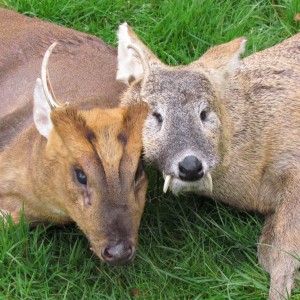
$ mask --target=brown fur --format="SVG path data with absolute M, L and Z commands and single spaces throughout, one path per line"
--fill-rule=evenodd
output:
M 240 38 L 208 50 L 202 57 L 188 66 L 170 67 L 164 65 L 156 58 L 149 54 L 150 50 L 123 24 L 119 32 L 119 70 L 117 76 L 126 82 L 126 75 L 136 78 L 123 96 L 123 104 L 143 101 L 149 103 L 149 113 L 144 126 L 143 138 L 146 158 L 172 179 L 170 188 L 176 193 L 191 191 L 206 195 L 241 209 L 258 211 L 266 215 L 266 223 L 262 234 L 258 253 L 260 262 L 271 276 L 270 299 L 276 300 L 289 295 L 294 284 L 295 274 L 300 264 L 293 256 L 300 257 L 300 240 L 299 236 L 300 224 L 300 138 L 300 34 L 264 51 L 252 55 L 239 62 L 238 56 L 243 52 L 245 38 Z M 202 162 L 204 175 L 211 174 L 213 185 L 212 193 L 206 189 L 202 179 L 192 182 L 180 180 L 178 164 L 188 155 L 193 155 Z M 126 53 L 127 44 L 132 44 L 144 52 L 144 56 L 134 53 L 150 67 L 150 72 L 142 72 L 129 49 Z M 123 66 L 126 56 L 139 72 L 130 74 Z M 206 111 L 207 118 L 201 120 L 201 111 Z M 162 122 L 157 119 L 156 114 L 161 114 Z
M 0 132 L 6 131 L 6 137 L 2 136 L 0 143 L 0 149 L 14 138 L 10 131 L 18 133 L 31 122 L 32 114 L 32 98 L 35 82 L 40 75 L 41 64 L 43 56 L 50 45 L 56 41 L 60 41 L 50 59 L 49 70 L 51 81 L 56 97 L 77 105 L 78 108 L 90 109 L 97 106 L 105 108 L 117 107 L 119 100 L 119 96 L 125 86 L 115 80 L 116 74 L 116 50 L 96 37 L 33 18 L 29 18 L 8 10 L 0 8 L 0 31 L 1 41 L 0 64 L 0 99 L 1 105 L 0 116 L 1 120 L 6 117 L 5 122 L 0 122 Z M 10 115 L 14 118 L 14 124 L 6 124 L 12 122 Z
M 147 106 L 143 104 L 132 105 L 127 108 L 107 108 L 118 105 L 118 97 L 123 85 L 114 81 L 116 55 L 114 50 L 97 38 L 45 22 L 28 18 L 0 8 L 0 32 L 1 40 L 0 63 L 0 101 L 1 105 L 0 124 L 0 212 L 11 217 L 17 224 L 23 207 L 26 220 L 33 222 L 43 222 L 66 223 L 74 221 L 87 236 L 95 253 L 102 258 L 101 249 L 112 246 L 120 242 L 136 247 L 138 230 L 146 198 L 147 178 L 140 164 L 142 145 L 141 131 L 147 112 Z M 64 45 L 50 57 L 49 72 L 55 95 L 64 101 L 70 101 L 70 105 L 55 109 L 51 113 L 52 129 L 47 139 L 36 130 L 32 120 L 33 110 L 32 105 L 35 80 L 40 76 L 41 61 L 45 51 L 54 40 L 64 41 Z M 80 183 L 76 177 L 76 172 L 79 168 L 87 175 L 87 184 Z

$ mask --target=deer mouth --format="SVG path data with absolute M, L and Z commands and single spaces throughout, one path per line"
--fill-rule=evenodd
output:
M 179 184 L 179 182 L 182 187 L 186 187 L 182 189 L 183 190 L 178 192 L 191 191 L 196 191 L 194 192 L 201 191 L 205 191 L 211 193 L 212 193 L 213 189 L 213 183 L 212 179 L 211 174 L 208 170 L 202 178 L 196 181 L 190 182 L 181 180 L 179 177 L 163 172 L 163 176 L 165 180 L 163 188 L 163 192 L 166 193 L 170 187 L 173 191 L 175 186 Z

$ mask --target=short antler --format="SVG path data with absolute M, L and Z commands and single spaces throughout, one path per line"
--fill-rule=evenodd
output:
M 48 49 L 45 54 L 43 58 L 41 71 L 42 83 L 43 89 L 48 103 L 51 109 L 52 110 L 59 107 L 60 107 L 64 106 L 58 102 L 55 98 L 51 85 L 48 72 L 48 64 L 50 56 L 53 50 L 57 44 L 57 42 L 54 42 Z M 50 86 L 50 91 L 49 89 Z

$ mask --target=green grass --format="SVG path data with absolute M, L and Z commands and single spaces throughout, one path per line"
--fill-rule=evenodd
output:
M 262 228 L 263 220 L 260 216 L 241 212 L 214 202 L 191 195 L 178 198 L 170 195 L 162 196 L 162 181 L 156 179 L 157 173 L 153 169 L 150 173 L 151 181 L 147 203 L 140 230 L 140 245 L 135 260 L 130 266 L 120 267 L 111 267 L 101 262 L 90 250 L 86 238 L 74 227 L 39 227 L 30 231 L 27 223 L 22 222 L 19 226 L 0 227 L 0 299 L 130 299 L 138 296 L 142 299 L 244 299 L 250 300 L 265 299 L 268 292 L 269 279 L 267 274 L 258 263 L 256 255 L 256 245 Z M 199 57 L 209 46 L 228 41 L 239 36 L 248 36 L 247 55 L 277 43 L 300 30 L 300 22 L 296 23 L 293 19 L 296 13 L 300 13 L 300 0 L 275 1 L 261 0 L 220 1 L 216 0 L 131 1 L 111 0 L 96 1 L 74 0 L 0 0 L 0 6 L 12 9 L 32 17 L 36 17 L 99 36 L 109 44 L 117 46 L 115 33 L 119 24 L 126 20 L 152 49 L 164 62 L 174 65 L 189 62 Z M 300 292 L 296 291 L 292 299 L 300 299 Z

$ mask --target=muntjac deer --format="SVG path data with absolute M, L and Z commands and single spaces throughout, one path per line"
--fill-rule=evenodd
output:
M 165 65 L 145 46 L 125 23 L 119 28 L 118 69 L 117 78 L 126 83 L 128 88 L 123 97 L 123 104 L 146 102 L 149 106 L 149 112 L 143 130 L 143 141 L 145 158 L 156 166 L 163 172 L 165 179 L 164 192 L 169 188 L 175 193 L 192 192 L 206 195 L 241 209 L 252 210 L 263 213 L 266 217 L 258 253 L 260 262 L 269 273 L 271 278 L 270 299 L 274 300 L 289 295 L 292 289 L 296 272 L 300 265 L 300 85 L 300 34 L 295 35 L 282 43 L 241 60 L 238 58 L 244 51 L 246 38 L 238 38 L 228 43 L 210 49 L 196 61 L 187 66 L 170 67 Z
M 76 223 L 89 239 L 93 250 L 100 258 L 112 264 L 122 264 L 131 260 L 134 255 L 137 244 L 138 229 L 146 198 L 147 180 L 141 161 L 142 139 L 142 128 L 147 112 L 147 105 L 131 105 L 126 108 L 107 108 L 118 105 L 118 97 L 124 86 L 114 79 L 116 72 L 116 52 L 97 38 L 45 22 L 28 18 L 6 10 L 0 9 L 0 146 L 0 211 L 2 215 L 10 215 L 14 222 L 18 223 L 20 212 L 24 208 L 24 217 L 31 222 Z M 55 96 L 70 104 L 62 105 L 54 97 L 49 80 L 47 68 L 50 54 L 56 44 L 50 47 L 45 55 L 46 50 L 54 41 L 58 41 L 49 63 L 49 72 Z

